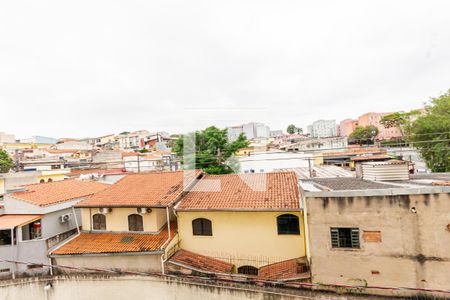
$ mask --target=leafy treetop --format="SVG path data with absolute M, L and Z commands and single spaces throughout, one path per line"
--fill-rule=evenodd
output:
M 235 141 L 231 142 L 228 141 L 228 134 L 227 129 L 220 129 L 214 126 L 212 126 L 201 131 L 197 131 L 193 134 L 191 134 L 191 138 L 195 138 L 195 168 L 200 168 L 210 174 L 223 174 L 232 173 L 233 170 L 226 162 L 238 149 L 248 147 L 249 143 L 244 134 L 241 133 Z M 174 148 L 174 152 L 180 157 L 182 157 L 184 153 L 184 136 L 181 136 L 177 141 Z
M 0 173 L 7 173 L 14 165 L 14 164 L 13 160 L 9 157 L 8 153 L 4 150 L 0 150 Z
M 450 172 L 450 90 L 436 98 L 432 98 L 429 105 L 426 106 L 426 113 L 418 117 L 416 121 L 411 126 L 411 142 L 419 151 L 429 168 L 434 172 Z

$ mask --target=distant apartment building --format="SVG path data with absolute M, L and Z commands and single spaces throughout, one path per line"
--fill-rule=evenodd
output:
M 279 137 L 283 135 L 283 131 L 281 130 L 272 130 L 269 132 L 269 136 L 275 138 Z
M 318 151 L 329 151 L 335 149 L 340 149 L 348 147 L 348 141 L 346 137 L 328 137 L 326 138 L 308 138 L 302 139 L 296 142 L 288 142 L 279 146 L 279 149 L 287 151 L 313 151 L 311 150 Z
M 126 132 L 119 134 L 118 138 L 119 144 L 120 149 L 139 149 L 144 147 L 145 145 L 145 141 L 146 137 L 150 135 L 149 131 L 145 130 L 140 130 L 138 131 L 130 132 Z
M 358 126 L 364 127 L 372 125 L 378 128 L 379 132 L 377 139 L 382 140 L 387 140 L 396 138 L 400 138 L 402 135 L 399 129 L 394 127 L 392 128 L 385 128 L 380 122 L 383 117 L 392 113 L 380 113 L 370 112 L 360 116 L 358 119 Z
M 325 137 L 332 137 L 337 136 L 337 128 L 336 121 L 334 120 L 317 120 L 307 127 L 307 130 L 311 137 L 316 137 L 320 138 Z
M 270 128 L 266 125 L 262 123 L 251 122 L 249 123 L 237 126 L 228 127 L 228 140 L 232 141 L 236 140 L 242 132 L 248 140 L 261 139 L 265 139 L 270 137 Z
M 15 143 L 15 136 L 12 134 L 7 134 L 3 132 L 0 132 L 0 144 L 13 143 Z
M 350 119 L 346 119 L 342 121 L 341 121 L 339 125 L 339 136 L 344 137 L 348 137 L 355 129 L 358 125 L 358 120 Z

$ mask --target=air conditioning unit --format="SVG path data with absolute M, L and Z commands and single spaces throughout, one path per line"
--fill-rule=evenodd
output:
M 150 208 L 137 208 L 137 212 L 141 214 L 151 213 L 152 211 L 152 209 Z
M 71 214 L 69 213 L 70 214 L 65 214 L 60 217 L 60 221 L 61 223 L 65 223 L 69 221 L 71 218 Z
M 99 208 L 99 212 L 103 214 L 106 214 L 112 212 L 112 208 Z

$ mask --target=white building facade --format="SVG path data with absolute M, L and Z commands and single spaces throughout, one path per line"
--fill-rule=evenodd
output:
M 320 137 L 318 138 L 327 137 L 332 137 L 337 136 L 337 127 L 336 120 L 317 120 L 307 127 L 309 133 L 311 137 Z

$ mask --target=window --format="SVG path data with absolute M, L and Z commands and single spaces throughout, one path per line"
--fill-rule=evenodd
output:
M 49 182 L 53 182 L 53 180 L 54 179 L 50 178 L 46 181 Z
M 193 235 L 206 236 L 212 236 L 212 224 L 210 220 L 203 218 L 199 218 L 192 221 L 193 233 Z
M 22 227 L 22 240 L 30 240 L 37 239 L 42 237 L 42 225 L 41 220 L 37 220 Z
M 299 235 L 300 233 L 299 219 L 297 216 L 290 214 L 284 214 L 277 217 L 277 222 L 278 234 L 294 234 Z
M 40 179 L 40 183 L 45 183 L 45 180 L 44 179 Z
M 128 216 L 128 221 L 129 231 L 143 231 L 143 217 L 140 215 L 136 214 L 132 214 Z
M 332 228 L 330 229 L 331 235 L 331 242 L 332 248 L 355 248 L 359 249 L 360 245 L 359 228 Z
M 106 230 L 106 216 L 102 214 L 94 214 L 92 218 L 93 220 L 93 229 L 96 230 Z
M 246 265 L 238 268 L 238 272 L 239 274 L 252 275 L 257 276 L 258 274 L 258 268 L 251 266 Z
M 0 246 L 3 245 L 11 245 L 11 230 L 0 230 Z

